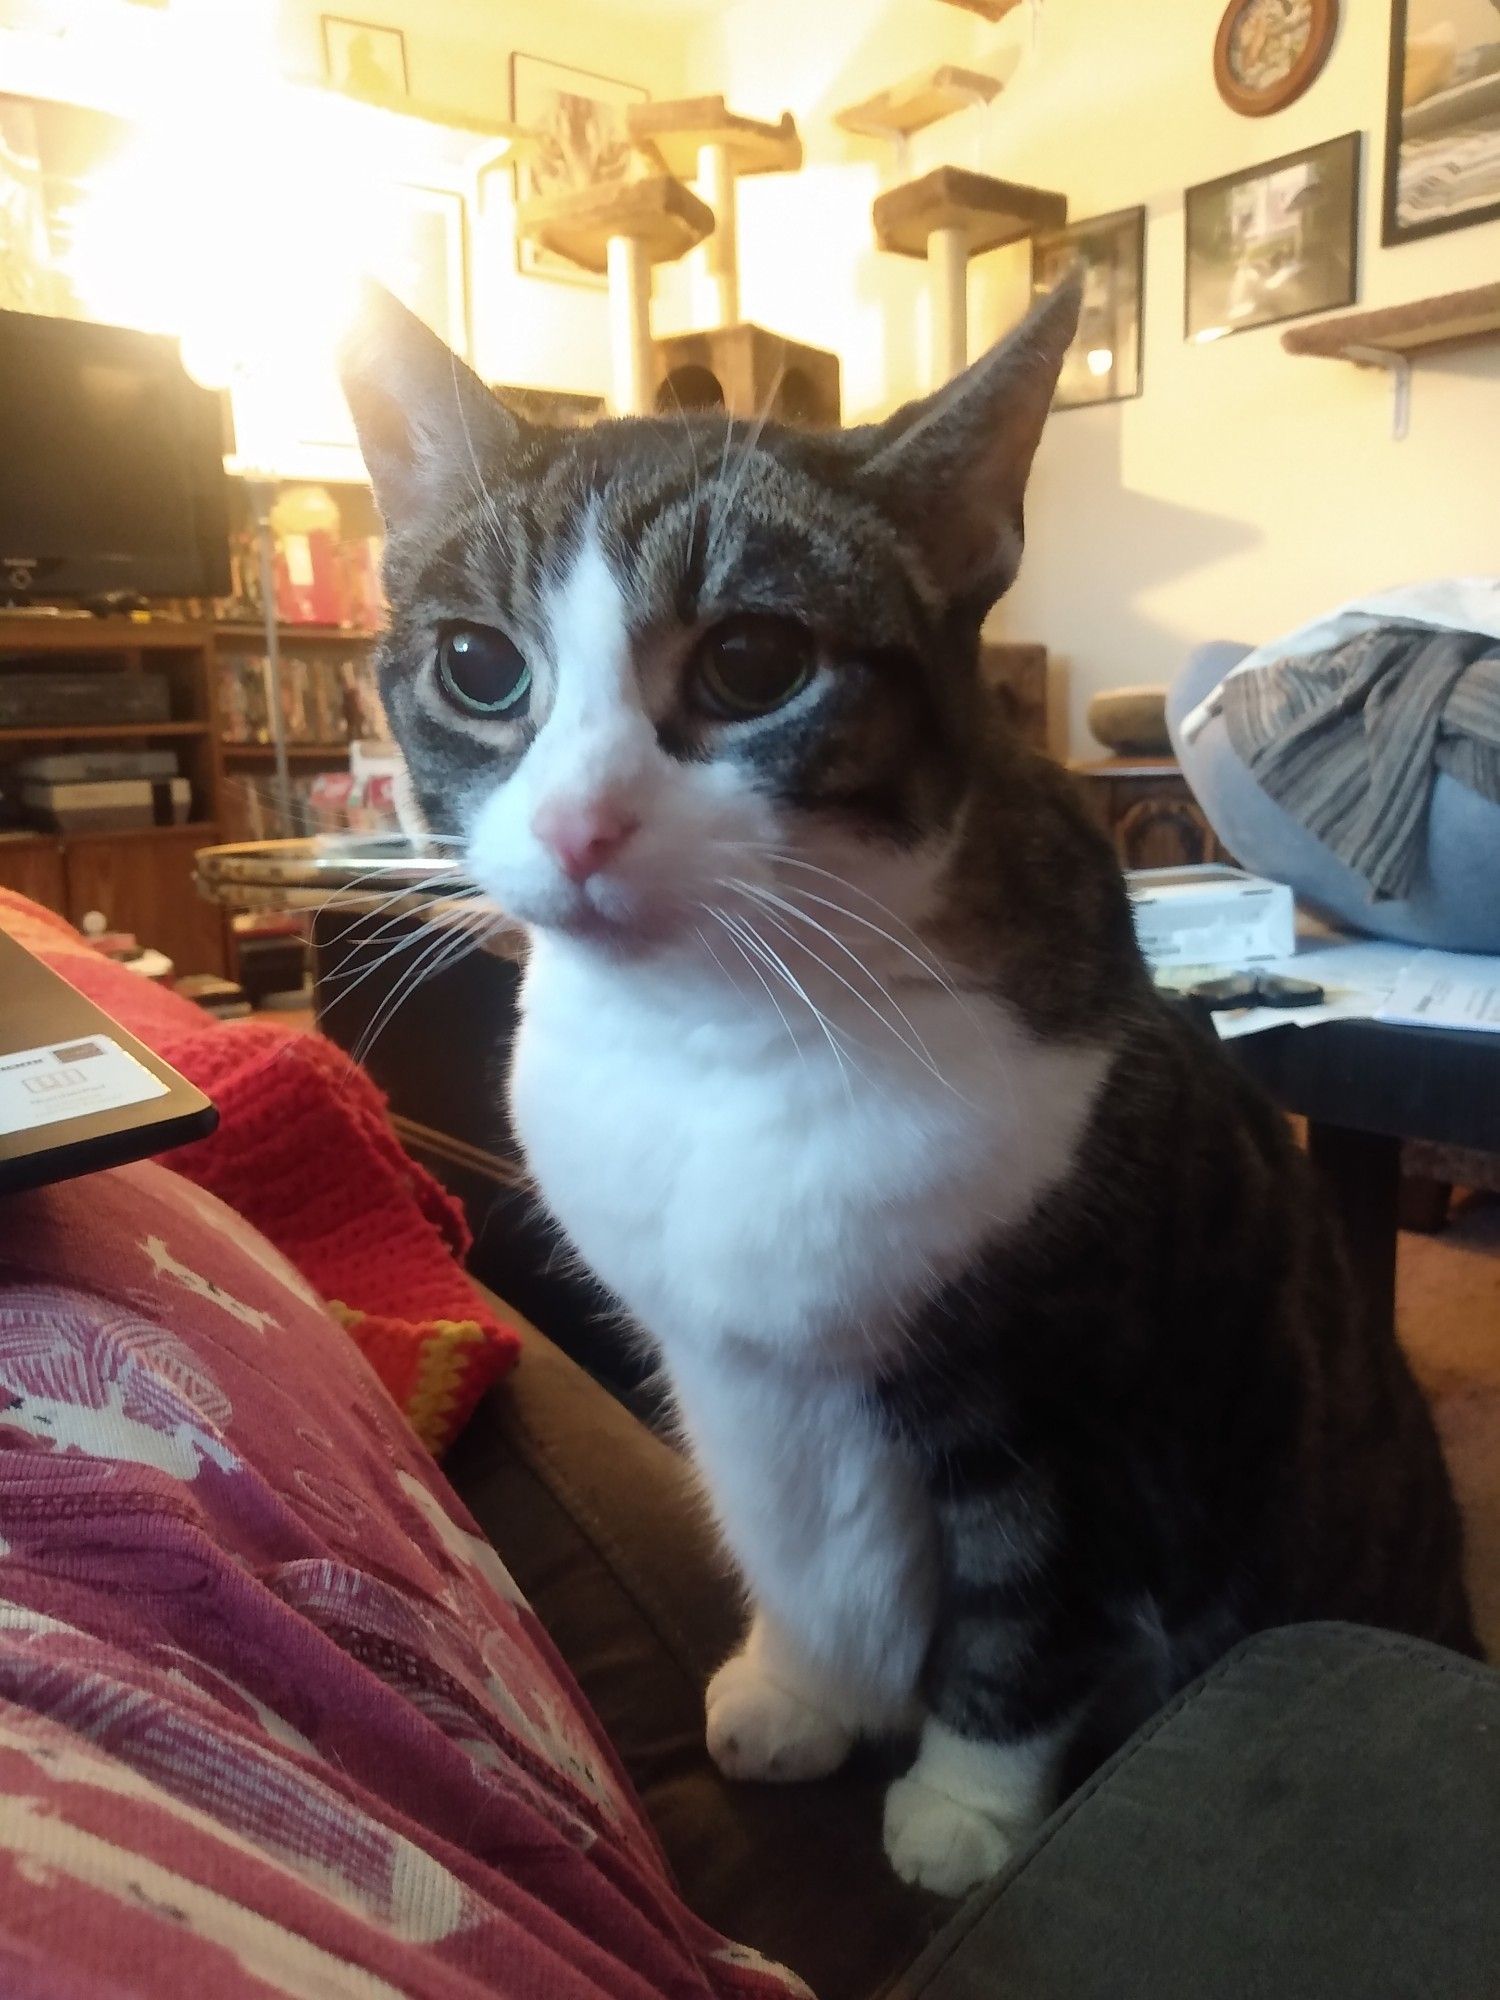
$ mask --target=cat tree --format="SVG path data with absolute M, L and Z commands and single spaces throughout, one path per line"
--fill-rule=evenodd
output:
M 644 414 L 658 408 L 717 408 L 752 417 L 766 411 L 819 424 L 839 421 L 839 364 L 835 355 L 779 337 L 738 318 L 737 181 L 744 175 L 794 171 L 802 165 L 802 144 L 790 113 L 771 123 L 730 112 L 721 95 L 630 108 L 627 131 L 645 176 L 526 201 L 517 209 L 517 234 L 590 271 L 607 273 L 611 321 L 612 407 L 616 414 Z M 650 327 L 651 274 L 655 265 L 680 258 L 702 244 L 705 323 L 700 330 L 652 342 Z M 706 203 L 683 183 L 694 172 L 711 201 Z
M 714 232 L 714 213 L 675 177 L 662 172 L 639 180 L 604 184 L 528 200 L 517 209 L 516 234 L 590 271 L 607 274 L 610 316 L 612 407 L 616 415 L 649 413 L 654 406 L 656 366 L 650 327 L 651 271 L 656 264 L 678 259 Z
M 968 359 L 967 280 L 969 258 L 1026 238 L 1039 230 L 1059 227 L 1067 221 L 1067 201 L 1061 194 L 1007 182 L 961 168 L 944 166 L 877 196 L 872 211 L 877 243 L 882 250 L 927 260 L 932 323 L 932 387 L 939 386 L 963 369 Z

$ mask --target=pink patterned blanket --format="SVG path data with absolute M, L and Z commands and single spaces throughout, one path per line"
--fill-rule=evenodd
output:
M 661 1996 L 785 2000 L 799 1982 L 711 1933 L 682 1907 L 622 1770 L 537 1622 L 346 1335 L 278 1252 L 213 1198 L 164 1169 L 143 1165 L 0 1203 L 0 1993 L 8 2000 L 96 2000 L 116 1995 L 454 2000 Z

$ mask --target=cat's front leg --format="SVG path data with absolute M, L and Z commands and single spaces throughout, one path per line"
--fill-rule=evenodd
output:
M 940 1895 L 957 1897 L 998 1872 L 1049 1809 L 1056 1766 L 1067 1732 L 1051 1731 L 1010 1742 L 989 1742 L 966 1738 L 931 1716 L 924 1725 L 918 1757 L 906 1775 L 894 1782 L 887 1793 L 884 1830 L 887 1857 L 901 1879 Z
M 867 1717 L 859 1695 L 829 1672 L 813 1666 L 765 1611 L 757 1611 L 744 1645 L 710 1680 L 706 1696 L 706 1736 L 709 1753 L 726 1777 L 787 1783 L 827 1776 L 842 1764 Z

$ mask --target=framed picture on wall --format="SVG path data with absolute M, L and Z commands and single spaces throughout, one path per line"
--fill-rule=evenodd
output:
M 1348 306 L 1356 302 L 1359 174 L 1362 134 L 1352 133 L 1186 190 L 1185 334 L 1200 342 L 1278 321 Z
M 517 204 L 535 197 L 621 181 L 628 177 L 631 155 L 624 116 L 629 105 L 650 101 L 647 89 L 517 52 L 511 56 L 512 122 L 541 138 L 526 148 L 515 169 Z M 523 275 L 555 278 L 601 287 L 606 280 L 537 245 L 517 240 L 517 268 Z
M 394 103 L 408 96 L 409 87 L 404 38 L 401 30 L 325 14 L 321 19 L 326 79 L 333 87 L 376 102 Z
M 459 355 L 468 358 L 471 352 L 466 204 L 463 195 L 455 190 L 406 184 L 389 189 L 388 228 L 383 235 L 377 277 Z
M 1391 245 L 1500 216 L 1500 0 L 1393 0 L 1384 170 L 1382 242 Z
M 1083 294 L 1078 331 L 1065 357 L 1052 403 L 1058 410 L 1135 398 L 1142 391 L 1142 346 L 1144 207 L 1136 207 L 1040 233 L 1032 238 L 1031 288 L 1033 300 L 1053 290 L 1076 264 L 1082 268 Z

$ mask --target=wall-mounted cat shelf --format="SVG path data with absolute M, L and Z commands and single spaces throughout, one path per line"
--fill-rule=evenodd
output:
M 1390 375 L 1392 387 L 1392 437 L 1400 441 L 1409 430 L 1412 364 L 1414 357 L 1500 335 L 1500 282 L 1385 308 L 1309 321 L 1286 329 L 1281 342 L 1287 353 L 1345 360 L 1359 366 L 1384 368 Z
M 911 75 L 869 98 L 834 114 L 834 123 L 847 132 L 901 144 L 916 131 L 964 109 L 991 102 L 1002 87 L 1002 78 L 989 73 L 946 64 Z
M 656 263 L 676 261 L 714 231 L 714 212 L 677 179 L 664 173 L 640 181 L 599 185 L 520 203 L 516 216 L 517 234 L 593 272 L 608 272 L 611 341 L 612 405 L 615 414 L 644 414 L 653 408 L 655 366 L 650 327 L 651 268 Z
M 947 0 L 947 4 L 951 4 L 967 12 L 975 14 L 992 23 L 997 23 L 1022 4 L 1022 0 Z
M 695 179 L 716 220 L 713 234 L 705 241 L 703 275 L 707 283 L 710 324 L 723 328 L 739 321 L 736 181 L 742 175 L 795 171 L 803 164 L 802 142 L 790 112 L 772 123 L 729 112 L 722 95 L 631 106 L 626 112 L 627 132 L 633 147 L 674 176 Z
M 1068 203 L 1063 195 L 946 165 L 878 196 L 872 210 L 877 242 L 882 250 L 927 259 L 933 318 L 933 382 L 936 387 L 960 371 L 967 363 L 967 266 L 969 258 L 1066 223 Z

